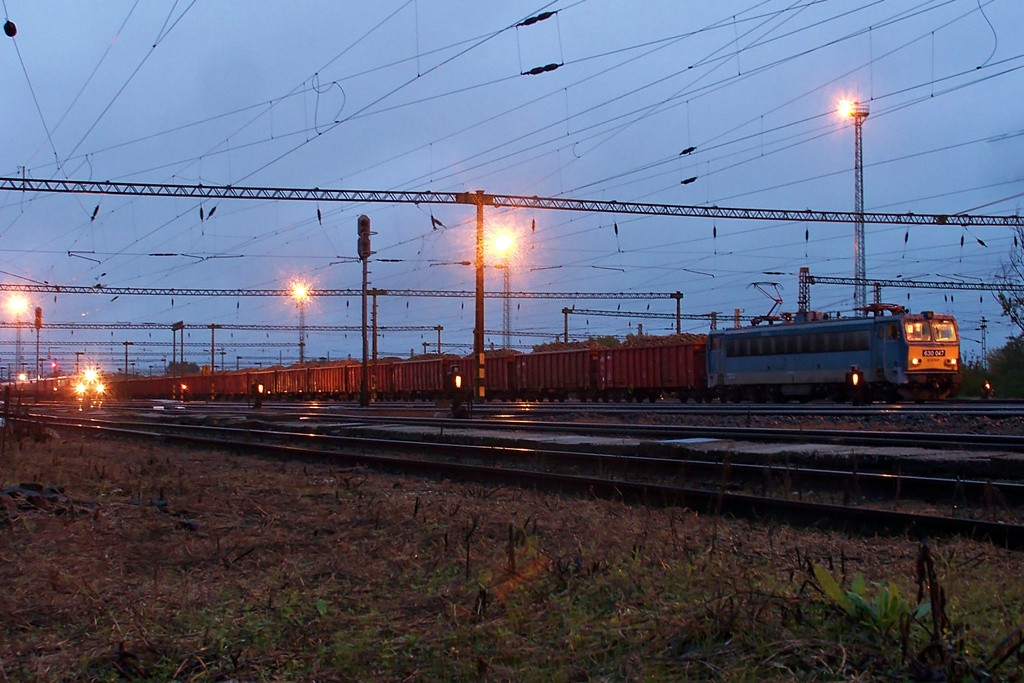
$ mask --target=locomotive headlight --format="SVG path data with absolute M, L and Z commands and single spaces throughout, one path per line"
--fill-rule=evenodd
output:
M 95 386 L 95 390 L 97 394 L 103 394 L 105 391 L 105 386 L 101 383 L 97 383 Z
M 958 360 L 959 359 L 953 358 L 945 360 L 947 365 L 955 368 L 958 364 Z
M 86 385 L 83 383 L 79 383 L 75 386 L 75 390 L 76 394 L 80 395 L 80 396 L 84 394 L 86 390 Z
M 918 358 L 913 358 L 911 362 L 911 364 L 915 366 L 920 365 L 922 359 Z
M 461 375 L 458 374 L 454 376 L 454 384 L 456 389 L 461 389 L 462 385 L 462 379 Z

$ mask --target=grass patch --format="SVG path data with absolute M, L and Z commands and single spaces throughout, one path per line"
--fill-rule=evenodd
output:
M 966 540 L 868 538 L 711 518 L 683 508 L 652 509 L 519 490 L 386 475 L 325 464 L 289 462 L 213 452 L 74 438 L 10 445 L 0 467 L 0 488 L 23 483 L 63 486 L 64 502 L 47 510 L 12 497 L 0 511 L 0 681 L 449 680 L 575 681 L 580 680 L 928 680 L 1022 679 L 1023 555 Z M 898 599 L 878 627 L 870 612 L 881 590 Z M 852 591 L 867 608 L 841 602 Z

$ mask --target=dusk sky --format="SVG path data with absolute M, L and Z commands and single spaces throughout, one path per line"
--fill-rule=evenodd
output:
M 840 99 L 858 100 L 871 110 L 863 125 L 864 207 L 869 212 L 1016 215 L 1024 195 L 1024 4 L 1018 0 L 720 0 L 716 2 L 573 0 L 547 3 L 387 0 L 370 3 L 177 0 L 79 2 L 3 0 L 4 18 L 18 28 L 15 37 L 0 36 L 0 177 L 361 190 L 445 191 L 731 207 L 852 211 L 854 207 L 854 127 L 835 113 Z M 356 257 L 356 221 L 361 213 L 373 220 L 370 287 L 412 290 L 472 290 L 475 229 L 473 206 L 166 198 L 0 192 L 0 283 L 150 288 L 284 289 L 297 279 L 316 289 L 359 289 L 363 270 Z M 733 312 L 767 314 L 777 282 L 784 312 L 797 310 L 798 272 L 848 277 L 854 274 L 853 225 L 486 209 L 487 238 L 505 229 L 516 236 L 508 273 L 513 292 L 660 293 L 650 300 L 512 300 L 511 343 L 523 348 L 563 333 L 563 308 L 675 313 L 671 292 L 682 292 L 684 314 L 719 313 L 719 327 L 730 325 Z M 1014 228 L 866 225 L 868 278 L 978 283 L 996 281 L 1014 246 Z M 290 298 L 29 294 L 47 323 L 111 323 L 298 325 L 298 311 Z M 473 299 L 387 296 L 379 299 L 379 325 L 418 329 L 382 333 L 379 355 L 402 356 L 434 349 L 440 324 L 445 351 L 467 354 L 472 348 Z M 122 366 L 126 340 L 136 371 L 158 370 L 171 353 L 171 331 L 42 330 L 41 353 L 73 367 L 76 350 L 111 369 Z M 980 355 L 983 317 L 990 351 L 1016 333 L 989 291 L 883 289 L 883 301 L 956 315 L 966 359 Z M 291 363 L 298 359 L 297 332 L 217 332 L 217 364 Z M 569 316 L 570 337 L 674 332 L 673 320 L 577 315 Z M 307 325 L 359 326 L 360 298 L 318 297 L 306 309 Z M 362 356 L 356 331 L 308 333 L 306 358 Z M 815 285 L 811 308 L 853 315 L 853 287 Z M 187 361 L 209 363 L 209 330 L 190 330 Z M 502 343 L 502 301 L 487 300 L 487 345 Z M 13 362 L 15 331 L 0 329 L 0 366 Z M 488 256 L 486 290 L 502 291 L 501 260 Z M 686 320 L 685 332 L 706 333 L 707 321 Z

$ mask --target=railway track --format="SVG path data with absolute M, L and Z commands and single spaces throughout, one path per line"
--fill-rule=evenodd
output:
M 366 409 L 340 404 L 287 404 L 267 406 L 260 410 L 251 410 L 243 404 L 213 403 L 135 403 L 107 404 L 104 413 L 131 416 L 139 420 L 167 419 L 170 414 L 180 420 L 195 419 L 251 419 L 268 423 L 295 421 L 311 425 L 354 420 L 366 423 L 395 424 L 438 429 L 464 427 L 469 424 L 496 431 L 522 431 L 632 438 L 644 440 L 720 439 L 749 442 L 798 444 L 809 443 L 852 446 L 990 451 L 1024 454 L 1024 434 L 1002 434 L 950 431 L 947 426 L 940 430 L 936 421 L 930 419 L 924 426 L 932 425 L 931 430 L 900 425 L 898 417 L 890 421 L 894 427 L 885 429 L 864 429 L 858 420 L 854 427 L 805 427 L 798 420 L 792 425 L 754 426 L 755 420 L 733 419 L 734 413 L 717 413 L 713 425 L 698 425 L 666 422 L 662 424 L 637 423 L 636 419 L 650 420 L 652 414 L 620 411 L 612 415 L 575 412 L 570 421 L 532 411 L 497 410 L 468 421 L 435 416 L 447 414 L 423 403 Z M 40 414 L 63 410 L 60 403 L 30 409 Z M 778 422 L 780 413 L 761 413 Z
M 700 416 L 719 417 L 772 416 L 857 418 L 872 417 L 913 417 L 958 416 L 985 417 L 1000 420 L 1024 417 L 1024 400 L 954 400 L 926 403 L 876 403 L 860 405 L 826 402 L 796 403 L 684 403 L 674 400 L 661 400 L 653 403 L 641 402 L 604 403 L 569 400 L 563 402 L 489 401 L 474 406 L 478 417 L 505 415 L 561 416 L 583 413 L 596 416 L 616 416 L 636 414 L 648 416 Z M 267 399 L 263 406 L 270 412 L 329 412 L 359 410 L 358 403 L 332 400 L 281 401 Z M 246 402 L 220 401 L 195 401 L 183 403 L 178 401 L 138 400 L 125 401 L 107 400 L 103 404 L 109 408 L 138 409 L 139 405 L 149 406 L 162 405 L 188 410 L 191 406 L 201 406 L 205 412 L 237 411 Z M 425 401 L 376 402 L 363 411 L 394 411 L 431 413 L 439 411 L 433 403 Z M 58 405 L 54 402 L 40 401 L 38 405 Z
M 498 437 L 481 444 L 460 442 L 460 432 L 467 429 L 465 421 L 419 420 L 414 439 L 407 432 L 413 420 L 347 418 L 343 420 L 283 420 L 278 426 L 250 420 L 227 425 L 163 419 L 130 420 L 122 417 L 39 414 L 25 418 L 56 430 L 73 430 L 116 438 L 155 440 L 198 447 L 227 449 L 266 457 L 325 460 L 390 472 L 557 490 L 579 495 L 606 497 L 633 503 L 687 507 L 698 512 L 833 527 L 847 532 L 933 535 L 963 535 L 1014 548 L 1024 548 L 1024 486 L 1016 482 L 809 467 L 793 463 L 757 464 L 719 460 L 681 459 L 652 454 L 573 449 L 542 443 L 548 432 L 538 431 L 540 444 L 519 436 L 512 446 Z M 488 425 L 498 435 L 508 434 L 508 425 Z

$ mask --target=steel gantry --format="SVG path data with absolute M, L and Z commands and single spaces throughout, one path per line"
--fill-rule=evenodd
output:
M 921 225 L 1002 226 L 1023 226 L 1022 217 L 960 214 L 903 214 L 743 208 L 570 199 L 491 194 L 479 190 L 474 192 L 419 192 L 285 188 L 246 186 L 216 186 L 152 183 L 136 183 L 0 177 L 0 190 L 26 192 L 178 197 L 303 201 L 472 205 L 476 207 L 476 273 L 474 347 L 476 363 L 476 398 L 484 399 L 484 290 L 483 235 L 485 206 L 607 213 L 753 220 Z
M 638 319 L 671 320 L 675 321 L 675 334 L 681 334 L 681 320 L 706 321 L 712 330 L 717 329 L 717 322 L 720 316 L 720 312 L 714 311 L 702 314 L 663 313 L 595 310 L 591 309 L 563 308 L 564 324 L 563 338 L 567 342 L 569 337 L 568 320 L 570 315 L 593 317 L 605 317 Z M 762 318 L 759 316 L 741 315 L 737 313 L 731 316 L 735 320 L 752 321 Z
M 75 286 L 40 284 L 16 284 L 0 283 L 0 292 L 128 295 L 202 297 L 274 297 L 289 298 L 293 295 L 290 289 L 220 289 Z M 536 292 L 514 291 L 507 294 L 513 298 L 564 300 L 645 300 L 674 298 L 675 293 L 669 292 Z M 474 298 L 476 292 L 465 290 L 432 290 L 389 289 L 376 291 L 376 295 L 397 297 L 464 298 Z M 311 288 L 308 293 L 312 297 L 361 297 L 361 289 L 319 289 Z M 499 291 L 483 292 L 485 298 L 503 298 L 506 293 Z
M 873 286 L 875 293 L 875 303 L 880 303 L 880 292 L 883 287 L 905 289 L 988 291 L 1024 293 L 1024 284 L 1017 284 L 1006 282 L 988 283 L 980 282 L 976 283 L 964 282 L 890 279 L 884 280 L 812 275 L 806 267 L 799 270 L 799 288 L 798 310 L 803 311 L 810 310 L 810 284 L 824 284 L 846 286 Z
M 414 192 L 394 191 L 286 188 L 148 183 L 136 183 L 0 177 L 0 191 L 85 194 L 303 201 L 469 205 L 587 212 L 752 220 L 853 223 L 860 221 L 875 224 L 984 226 L 1024 226 L 1024 217 L 1017 215 L 936 214 L 816 211 L 664 204 L 493 194 L 481 192 Z
M 151 330 L 166 331 L 172 329 L 174 323 L 144 323 L 43 323 L 40 329 L 65 330 Z M 217 329 L 240 331 L 290 332 L 299 330 L 299 325 L 231 324 L 216 324 Z M 308 331 L 329 332 L 356 332 L 361 330 L 361 326 L 317 325 L 306 325 L 303 329 Z M 389 332 L 400 332 L 435 331 L 437 326 L 379 326 L 379 330 Z M 26 329 L 35 326 L 30 322 L 23 321 L 19 322 L 0 322 L 0 329 L 5 329 L 21 327 Z M 182 324 L 181 329 L 195 330 L 210 329 L 210 324 Z

